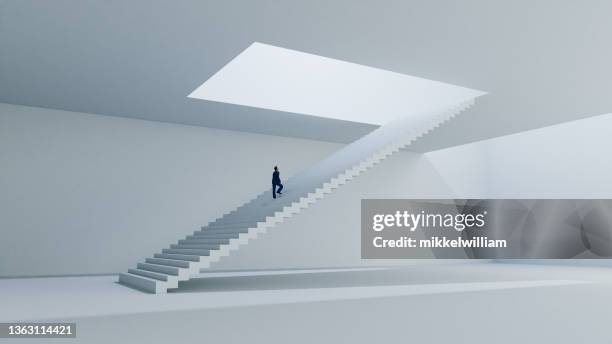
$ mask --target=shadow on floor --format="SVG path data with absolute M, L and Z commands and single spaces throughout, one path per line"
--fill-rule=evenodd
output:
M 302 272 L 286 274 L 251 276 L 212 277 L 196 278 L 186 281 L 180 282 L 178 289 L 168 291 L 172 293 L 206 292 L 229 291 L 268 290 L 326 288 L 374 286 L 408 285 L 417 284 L 457 283 L 480 282 L 521 279 L 517 276 L 510 276 L 494 272 L 481 268 L 466 272 L 465 265 L 461 271 L 457 271 L 451 266 L 429 266 L 408 267 L 381 269 L 383 270 L 316 272 Z M 523 280 L 525 276 L 521 276 Z

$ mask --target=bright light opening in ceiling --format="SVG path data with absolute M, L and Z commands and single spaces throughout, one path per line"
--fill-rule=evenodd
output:
M 399 117 L 408 116 L 412 113 L 417 113 L 451 106 L 463 101 L 485 94 L 485 92 L 370 67 L 255 42 L 190 94 L 189 97 L 206 100 L 336 119 L 372 124 L 381 125 Z

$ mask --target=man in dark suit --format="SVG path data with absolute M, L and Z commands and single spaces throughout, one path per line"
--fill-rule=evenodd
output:
M 283 187 L 282 183 L 281 185 L 280 173 L 277 166 L 274 166 L 274 171 L 272 177 L 272 184 L 273 198 L 276 199 L 276 194 L 282 195 L 281 190 L 282 192 Z M 278 185 L 278 190 L 277 188 Z

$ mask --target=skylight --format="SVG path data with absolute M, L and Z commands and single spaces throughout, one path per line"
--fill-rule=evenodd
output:
M 394 72 L 255 42 L 190 94 L 189 97 L 206 100 L 336 119 L 372 124 L 381 125 L 401 116 L 407 116 L 414 113 L 447 107 L 485 93 L 480 91 Z

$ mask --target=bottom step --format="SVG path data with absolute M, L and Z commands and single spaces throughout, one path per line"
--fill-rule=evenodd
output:
M 166 283 L 161 281 L 129 273 L 120 273 L 118 283 L 138 290 L 157 294 L 162 293 L 166 293 L 167 291 Z

